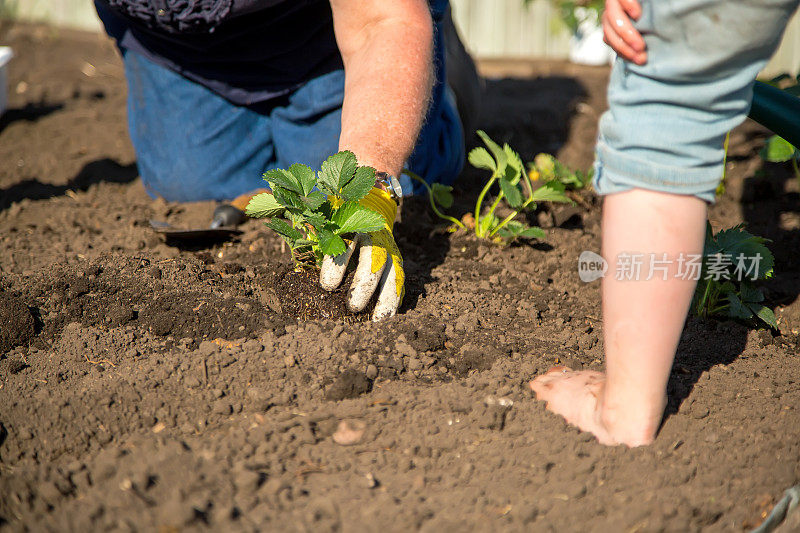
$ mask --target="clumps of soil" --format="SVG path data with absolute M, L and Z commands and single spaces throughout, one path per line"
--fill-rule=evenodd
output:
M 35 320 L 29 308 L 21 301 L 17 298 L 5 293 L 0 293 L 0 355 L 4 354 L 15 347 L 28 344 L 33 340 L 35 333 Z
M 352 273 L 348 275 L 338 289 L 331 291 L 324 290 L 319 283 L 319 271 L 315 269 L 305 269 L 296 270 L 289 265 L 283 265 L 271 271 L 263 272 L 261 298 L 263 303 L 277 313 L 305 321 L 327 319 L 342 320 L 351 323 L 365 320 L 369 315 L 372 305 L 362 313 L 354 314 L 347 308 L 348 290 L 352 281 Z
M 350 398 L 355 398 L 363 394 L 369 393 L 372 389 L 373 382 L 363 373 L 354 369 L 348 369 L 341 373 L 326 392 L 325 399 L 331 401 L 337 401 Z

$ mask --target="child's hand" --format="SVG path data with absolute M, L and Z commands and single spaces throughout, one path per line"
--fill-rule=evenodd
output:
M 605 8 L 602 19 L 604 34 L 604 41 L 618 53 L 622 58 L 642 66 L 647 60 L 646 47 L 644 40 L 641 35 L 633 26 L 631 19 L 638 20 L 642 13 L 641 7 L 638 0 L 606 0 Z

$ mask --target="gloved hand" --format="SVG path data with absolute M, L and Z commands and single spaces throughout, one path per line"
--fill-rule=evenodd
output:
M 348 263 L 356 248 L 360 245 L 358 264 L 350 291 L 348 306 L 352 312 L 360 312 L 365 308 L 373 295 L 377 293 L 377 302 L 372 315 L 373 321 L 392 316 L 397 312 L 405 292 L 404 280 L 403 260 L 392 233 L 393 225 L 397 210 L 397 205 L 387 192 L 382 189 L 375 187 L 358 203 L 381 214 L 386 222 L 383 229 L 376 232 L 357 234 L 344 253 L 336 257 L 324 256 L 320 277 L 321 286 L 328 291 L 333 290 L 340 285 L 345 275 Z

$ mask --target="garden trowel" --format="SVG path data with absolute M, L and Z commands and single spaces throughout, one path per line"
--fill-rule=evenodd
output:
M 214 210 L 209 228 L 200 228 L 188 229 L 176 228 L 165 222 L 150 220 L 151 227 L 158 233 L 164 235 L 167 240 L 178 241 L 186 243 L 196 243 L 224 241 L 242 233 L 237 227 L 247 218 L 244 211 L 251 198 L 256 195 L 268 190 L 260 189 L 239 196 L 229 203 L 221 204 Z

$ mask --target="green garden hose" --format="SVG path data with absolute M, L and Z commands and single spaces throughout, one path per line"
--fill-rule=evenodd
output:
M 755 81 L 752 104 L 749 117 L 772 131 L 796 147 L 800 147 L 800 98 L 763 82 Z

